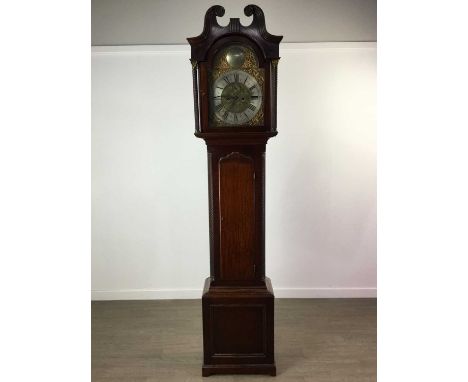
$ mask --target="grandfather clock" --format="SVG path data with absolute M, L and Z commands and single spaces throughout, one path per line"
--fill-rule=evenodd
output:
M 210 276 L 206 279 L 202 299 L 203 321 L 204 361 L 202 369 L 203 376 L 214 374 L 265 374 L 276 375 L 274 355 L 274 295 L 270 280 L 265 275 L 265 150 L 268 139 L 276 135 L 277 66 L 279 59 L 279 46 L 282 36 L 272 35 L 266 31 L 263 11 L 256 5 L 246 5 L 244 12 L 246 16 L 253 16 L 253 22 L 245 28 L 237 18 L 232 18 L 226 27 L 218 25 L 217 18 L 224 15 L 224 8 L 218 5 L 210 7 L 206 13 L 203 32 L 199 36 L 190 38 L 193 80 L 195 119 L 195 136 L 205 140 L 208 153 L 210 263 Z

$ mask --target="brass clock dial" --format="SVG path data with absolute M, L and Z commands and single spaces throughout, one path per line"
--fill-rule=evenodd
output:
M 250 47 L 239 44 L 233 44 L 224 48 L 216 55 L 211 73 L 210 88 L 210 124 L 214 127 L 257 126 L 262 125 L 264 116 L 263 111 L 263 107 L 264 97 L 263 93 L 264 85 L 264 69 L 259 67 L 257 58 L 255 53 Z
M 227 124 L 234 125 L 245 124 L 252 120 L 261 109 L 263 97 L 261 89 L 255 78 L 246 72 L 241 70 L 232 70 L 222 75 L 215 80 L 213 84 L 212 95 L 212 100 L 213 110 L 217 118 Z

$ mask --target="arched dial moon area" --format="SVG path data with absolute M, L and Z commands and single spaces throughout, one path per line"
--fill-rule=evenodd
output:
M 253 76 L 241 70 L 233 70 L 223 74 L 213 84 L 212 100 L 213 110 L 216 116 L 222 121 L 227 124 L 234 125 L 239 125 L 249 122 L 261 109 L 263 98 L 261 88 Z

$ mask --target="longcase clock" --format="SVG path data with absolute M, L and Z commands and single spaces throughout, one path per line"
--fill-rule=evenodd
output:
M 203 377 L 213 374 L 265 374 L 276 375 L 274 355 L 274 295 L 270 280 L 265 275 L 265 150 L 268 139 L 276 135 L 276 111 L 277 69 L 281 36 L 272 35 L 266 31 L 263 11 L 256 5 L 248 5 L 244 10 L 245 16 L 254 16 L 250 26 L 242 26 L 238 18 L 232 18 L 226 27 L 218 25 L 217 18 L 224 15 L 224 7 L 214 5 L 206 12 L 203 31 L 199 36 L 190 38 L 194 97 L 195 123 L 195 136 L 205 140 L 208 154 L 210 264 L 210 276 L 206 279 L 202 299 L 203 321 L 204 361 L 202 368 Z

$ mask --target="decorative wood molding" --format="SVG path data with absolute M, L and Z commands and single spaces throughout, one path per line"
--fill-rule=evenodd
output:
M 192 73 L 193 87 L 194 107 L 195 127 L 195 131 L 198 132 L 200 131 L 199 124 L 199 96 L 198 79 L 198 75 L 197 70 L 198 62 L 195 60 L 191 59 L 190 61 L 192 66 Z
M 246 27 L 241 24 L 239 18 L 231 18 L 229 24 L 223 28 L 217 21 L 217 17 L 222 17 L 225 13 L 224 7 L 217 5 L 210 7 L 205 14 L 204 27 L 202 33 L 198 36 L 187 38 L 191 46 L 192 59 L 199 61 L 205 61 L 207 52 L 210 46 L 221 36 L 236 34 L 242 34 L 247 36 L 257 43 L 263 54 L 266 59 L 279 58 L 279 44 L 283 37 L 270 34 L 266 29 L 264 12 L 258 6 L 251 4 L 244 7 L 244 14 L 249 17 L 253 16 L 252 23 Z
M 209 238 L 210 260 L 210 274 L 213 275 L 215 274 L 215 262 L 214 258 L 215 248 L 214 225 L 215 225 L 214 208 L 215 203 L 214 200 L 213 174 L 212 167 L 213 169 L 213 154 L 210 152 L 207 153 L 208 161 L 208 181 L 209 203 Z
M 252 157 L 247 156 L 237 151 L 229 153 L 229 154 L 222 157 L 221 157 L 219 161 L 220 163 L 226 161 L 234 161 L 238 160 L 252 162 L 253 164 L 253 160 Z

